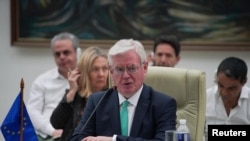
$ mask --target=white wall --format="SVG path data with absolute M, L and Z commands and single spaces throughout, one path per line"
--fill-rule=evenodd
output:
M 1 124 L 10 108 L 20 89 L 20 82 L 22 77 L 25 81 L 24 96 L 24 100 L 27 101 L 31 84 L 35 77 L 46 70 L 51 68 L 55 65 L 49 48 L 25 47 L 16 47 L 10 45 L 10 5 L 8 0 L 0 0 L 0 63 L 1 67 L 0 76 L 0 91 L 1 89 L 0 98 L 0 124 Z M 250 68 L 250 51 L 232 52 L 234 51 L 182 51 L 181 54 L 182 58 L 180 63 L 176 66 L 180 68 L 185 68 L 200 69 L 205 71 L 207 76 L 207 87 L 212 86 L 213 82 L 214 72 L 218 65 L 221 60 L 228 56 L 236 56 L 240 57 L 245 60 Z M 0 137 L 0 141 L 4 141 L 1 132 Z M 250 80 L 247 85 L 250 86 Z

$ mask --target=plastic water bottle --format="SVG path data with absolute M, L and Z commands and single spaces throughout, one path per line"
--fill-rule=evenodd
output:
M 180 119 L 179 122 L 179 127 L 177 128 L 176 135 L 176 141 L 190 141 L 190 132 L 186 124 L 186 119 Z

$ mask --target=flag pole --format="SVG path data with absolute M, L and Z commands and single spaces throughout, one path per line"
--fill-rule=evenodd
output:
M 20 116 L 20 141 L 23 141 L 23 106 L 24 108 L 23 100 L 23 96 L 24 82 L 22 77 L 20 85 L 21 92 L 20 90 L 21 97 L 20 101 L 21 99 L 20 104 L 20 113 L 21 111 Z

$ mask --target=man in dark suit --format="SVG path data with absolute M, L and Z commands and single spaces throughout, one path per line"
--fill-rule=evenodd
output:
M 175 130 L 176 124 L 176 101 L 171 97 L 156 91 L 149 86 L 144 84 L 144 79 L 148 69 L 148 63 L 146 60 L 146 54 L 143 45 L 138 41 L 130 39 L 122 39 L 117 42 L 110 49 L 108 53 L 108 59 L 110 67 L 110 72 L 112 80 L 115 86 L 116 87 L 105 92 L 101 92 L 91 95 L 89 98 L 82 117 L 72 136 L 71 141 L 77 141 L 81 140 L 86 141 L 96 141 L 103 140 L 101 141 L 150 140 L 157 140 L 164 141 L 165 134 L 165 130 Z

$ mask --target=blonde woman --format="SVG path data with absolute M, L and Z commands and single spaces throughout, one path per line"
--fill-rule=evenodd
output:
M 66 90 L 66 93 L 57 107 L 54 111 L 52 115 L 50 120 L 55 129 L 63 129 L 62 136 L 57 140 L 65 141 L 69 140 L 74 129 L 78 123 L 81 117 L 87 100 L 90 95 L 95 92 L 106 90 L 108 86 L 108 63 L 106 54 L 98 47 L 88 47 L 82 54 L 79 59 L 77 63 L 77 68 L 73 70 L 69 70 L 68 75 L 68 81 L 70 86 L 70 90 Z

